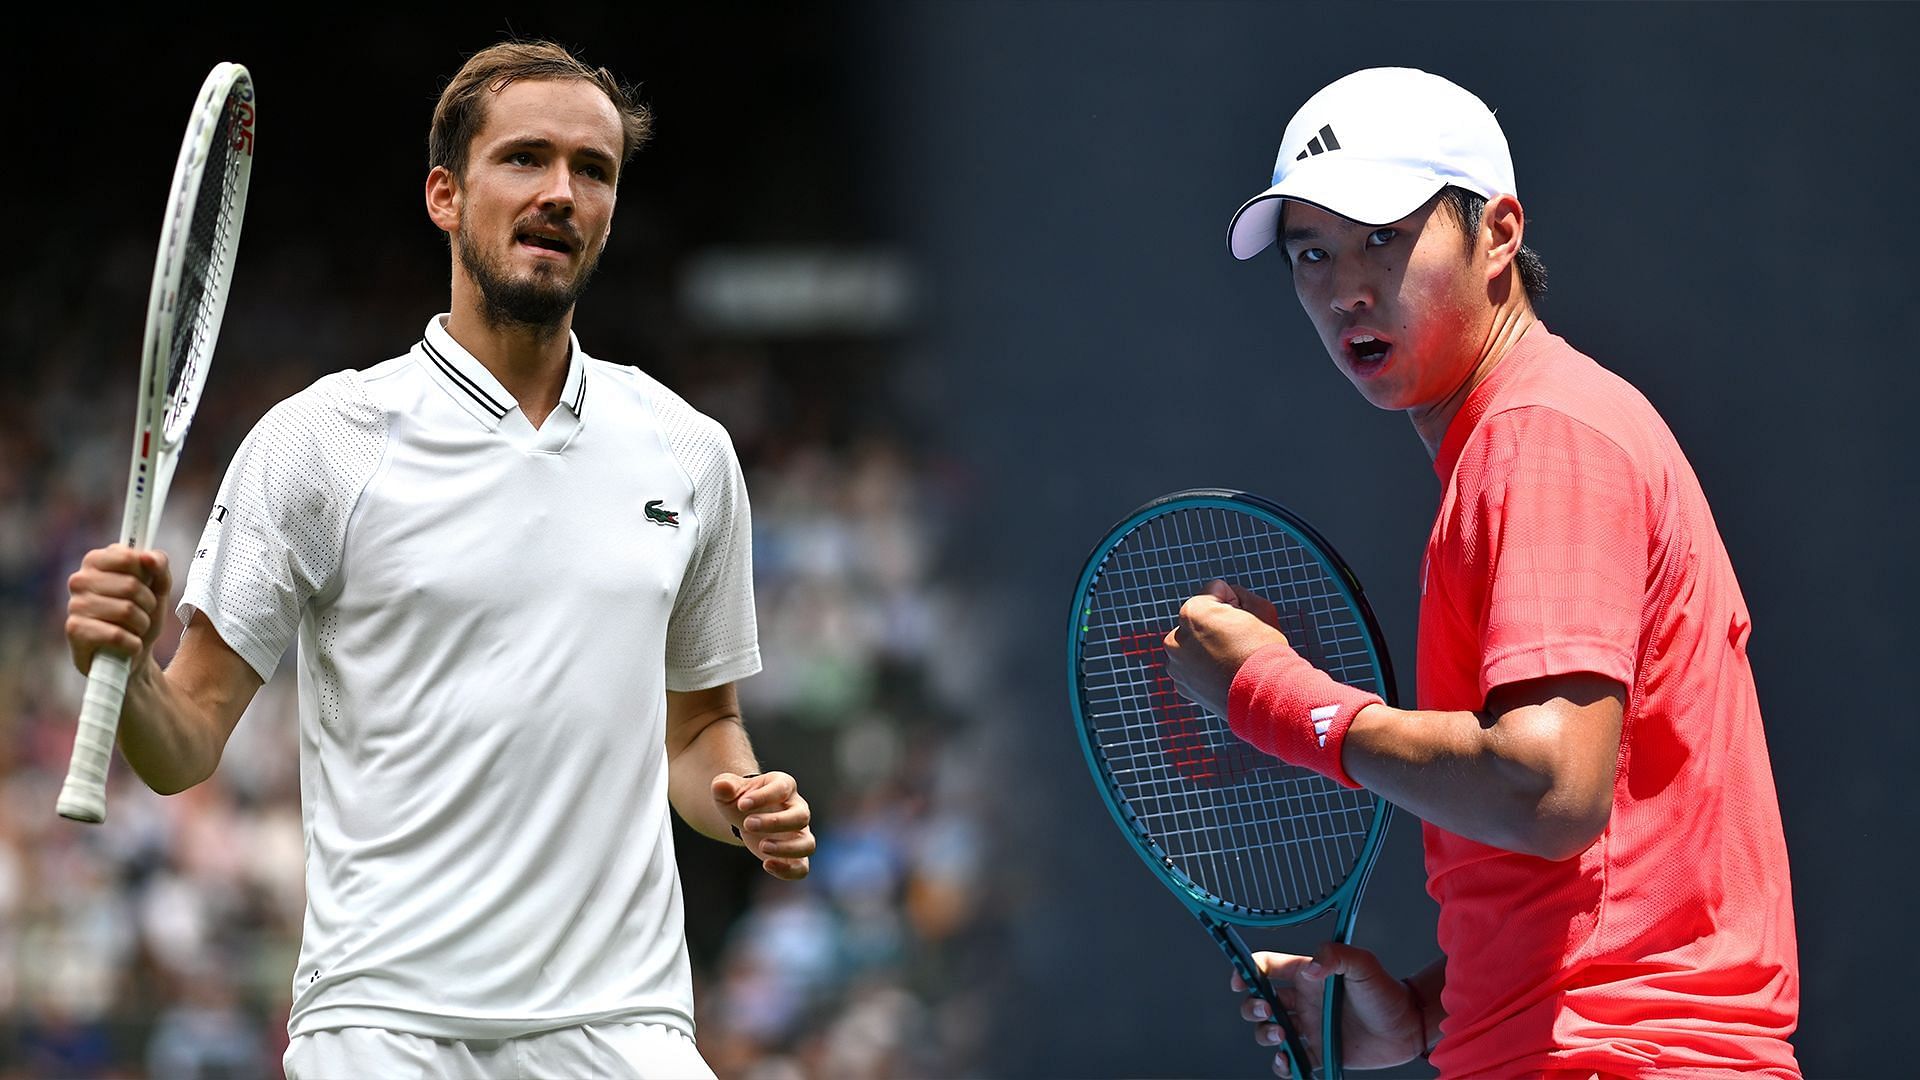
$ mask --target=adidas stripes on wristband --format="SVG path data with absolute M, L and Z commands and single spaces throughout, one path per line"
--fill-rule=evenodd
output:
M 1355 716 L 1367 705 L 1384 702 L 1378 695 L 1339 683 L 1312 665 L 1283 643 L 1271 644 L 1254 653 L 1241 666 L 1230 686 L 1228 721 L 1233 732 L 1244 741 L 1281 760 L 1319 772 L 1350 788 L 1361 787 L 1344 770 L 1340 757 L 1345 736 Z

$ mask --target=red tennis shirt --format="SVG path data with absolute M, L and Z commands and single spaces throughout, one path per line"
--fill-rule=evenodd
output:
M 1748 656 L 1749 614 L 1700 485 L 1669 429 L 1641 393 L 1536 323 L 1472 393 L 1445 436 L 1434 465 L 1445 488 L 1425 558 L 1418 643 L 1418 699 L 1427 711 L 1481 710 L 1493 686 L 1585 671 L 1614 679 L 1628 691 L 1610 821 L 1598 840 L 1579 856 L 1558 862 L 1492 848 L 1426 824 L 1424 834 L 1429 893 L 1440 903 L 1438 938 L 1447 958 L 1443 1034 L 1432 1061 L 1447 1076 L 1522 1076 L 1553 1072 L 1678 1076 L 1733 1069 L 1786 1078 L 1800 1075 L 1788 1037 L 1797 1024 L 1799 981 L 1786 849 Z

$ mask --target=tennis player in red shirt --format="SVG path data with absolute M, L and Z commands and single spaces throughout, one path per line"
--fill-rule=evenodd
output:
M 1263 603 L 1221 581 L 1187 603 L 1167 641 L 1169 673 L 1181 689 L 1266 752 L 1375 792 L 1420 817 L 1443 958 L 1403 979 L 1363 949 L 1328 945 L 1313 957 L 1258 955 L 1314 1055 L 1323 977 L 1345 975 L 1344 1057 L 1352 1067 L 1386 1067 L 1426 1054 L 1445 1077 L 1800 1075 L 1788 1038 L 1798 1021 L 1799 981 L 1787 857 L 1747 646 L 1749 615 L 1701 487 L 1669 429 L 1642 394 L 1549 331 L 1534 313 L 1545 270 L 1523 242 L 1525 221 L 1504 133 L 1481 100 L 1445 79 L 1410 69 L 1368 69 L 1335 81 L 1306 102 L 1286 130 L 1271 188 L 1240 207 L 1229 232 L 1236 258 L 1280 247 L 1299 299 L 1337 366 L 1374 406 L 1406 412 L 1432 459 L 1443 491 L 1421 573 L 1417 711 L 1395 709 L 1310 667 L 1259 614 Z M 1263 1045 L 1282 1041 L 1260 1002 L 1242 1004 Z

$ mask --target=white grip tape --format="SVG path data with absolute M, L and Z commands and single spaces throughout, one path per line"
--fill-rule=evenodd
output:
M 57 804 L 60 816 L 76 821 L 99 824 L 105 821 L 106 781 L 132 661 L 119 653 L 103 649 L 95 654 L 88 678 L 68 773 Z

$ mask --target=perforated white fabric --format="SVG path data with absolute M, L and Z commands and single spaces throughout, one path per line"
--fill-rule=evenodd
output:
M 194 609 L 205 613 L 226 642 L 266 681 L 296 635 L 303 608 L 313 596 L 327 591 L 339 569 L 343 539 L 354 504 L 379 463 L 387 436 L 386 418 L 369 396 L 355 371 L 327 375 L 270 410 L 247 436 L 233 458 L 189 568 L 178 611 L 184 626 Z
M 749 663 L 758 668 L 757 633 L 751 575 L 751 518 L 745 481 L 729 436 L 722 425 L 700 413 L 669 388 L 634 368 L 609 368 L 631 380 L 644 393 L 658 420 L 670 454 L 686 474 L 694 492 L 694 512 L 699 530 L 696 552 L 676 600 L 666 642 L 667 687 L 676 691 L 702 689 L 739 676 L 714 677 Z

